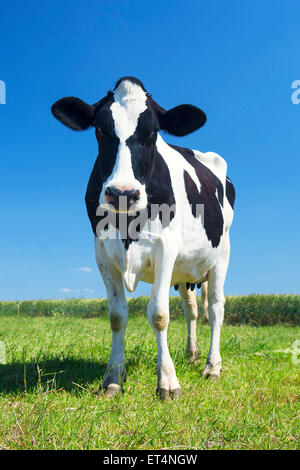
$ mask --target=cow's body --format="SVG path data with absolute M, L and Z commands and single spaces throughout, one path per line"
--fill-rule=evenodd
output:
M 193 283 L 206 281 L 208 272 L 214 265 L 229 242 L 228 237 L 228 230 L 232 222 L 233 210 L 226 196 L 226 184 L 231 185 L 226 178 L 226 163 L 222 158 L 213 153 L 203 154 L 197 151 L 189 151 L 185 149 L 176 149 L 164 142 L 162 138 L 158 137 L 156 146 L 158 161 L 157 165 L 152 174 L 158 194 L 154 194 L 156 200 L 168 200 L 168 195 L 173 194 L 176 207 L 176 212 L 167 227 L 163 228 L 158 217 L 153 221 L 149 218 L 141 231 L 139 239 L 126 245 L 127 240 L 106 238 L 101 244 L 108 257 L 122 275 L 127 290 L 134 291 L 139 280 L 154 284 L 154 264 L 156 247 L 159 240 L 163 239 L 168 246 L 168 250 L 176 252 L 170 285 L 175 285 L 188 282 Z M 201 218 L 195 218 L 193 211 L 194 205 L 203 203 L 200 195 L 201 179 L 196 176 L 195 168 L 199 174 L 205 172 L 206 177 L 217 177 L 220 190 L 220 194 L 210 194 L 218 208 L 210 207 L 213 201 L 208 201 L 204 208 L 204 212 L 214 211 L 213 215 L 207 224 L 206 231 Z M 162 195 L 163 180 L 159 170 L 162 160 L 168 168 L 170 175 L 170 182 L 164 189 L 166 195 Z M 199 187 L 196 190 L 184 184 L 187 178 Z M 152 187 L 147 189 L 152 196 L 156 188 Z M 89 201 L 87 195 L 86 202 L 89 211 Z M 95 217 L 98 223 L 101 218 Z M 90 221 L 96 220 L 92 216 Z M 103 235 L 99 230 L 98 235 Z M 96 233 L 97 224 L 94 228 Z
M 139 280 L 154 284 L 148 307 L 148 318 L 156 334 L 158 349 L 158 390 L 161 396 L 179 394 L 180 389 L 167 344 L 167 330 L 169 319 L 169 289 L 171 285 L 179 285 L 188 327 L 188 340 L 187 351 L 194 360 L 198 357 L 196 337 L 197 308 L 195 291 L 185 286 L 202 283 L 208 297 L 208 313 L 212 331 L 211 346 L 204 372 L 205 376 L 219 376 L 221 368 L 221 359 L 219 351 L 220 331 L 224 313 L 224 300 L 223 289 L 229 258 L 229 229 L 233 219 L 234 188 L 226 175 L 228 166 L 221 157 L 213 153 L 203 153 L 169 145 L 157 133 L 156 116 L 159 116 L 159 127 L 166 126 L 168 131 L 176 120 L 173 115 L 171 124 L 161 115 L 164 111 L 152 99 L 139 81 L 127 77 L 119 81 L 114 91 L 95 105 L 98 109 L 94 115 L 96 129 L 105 129 L 99 138 L 99 154 L 91 175 L 86 194 L 87 210 L 95 236 L 96 259 L 107 290 L 110 318 L 113 334 L 112 352 L 103 386 L 109 395 L 120 389 L 124 376 L 124 335 L 127 323 L 128 312 L 123 283 L 130 292 L 134 291 Z M 153 206 L 174 208 L 165 219 L 161 212 L 150 212 Z M 127 206 L 123 213 L 115 194 L 126 195 Z M 55 116 L 74 129 L 78 122 L 71 124 L 56 111 Z M 105 224 L 107 213 L 117 215 L 112 223 Z M 183 136 L 187 131 L 177 127 L 173 133 Z M 137 230 L 133 237 L 129 226 L 136 223 Z M 126 237 L 120 227 L 126 218 Z M 113 236 L 106 230 L 113 227 Z M 196 115 L 196 119 L 202 119 L 202 115 Z M 153 127 L 156 131 L 151 133 Z

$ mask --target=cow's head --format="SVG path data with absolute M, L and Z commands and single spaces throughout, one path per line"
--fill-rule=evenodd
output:
M 151 173 L 155 145 L 158 131 L 162 130 L 177 136 L 184 136 L 203 126 L 206 120 L 205 113 L 195 106 L 184 104 L 171 109 L 167 111 L 158 105 L 146 91 L 143 85 L 138 79 L 131 77 L 124 77 L 118 81 L 113 91 L 111 91 L 97 103 L 90 105 L 75 97 L 68 97 L 58 100 L 52 107 L 52 114 L 64 124 L 74 130 L 84 130 L 92 126 L 95 127 L 99 150 L 99 160 L 101 168 L 102 188 L 100 199 L 100 205 L 105 209 L 116 211 L 135 212 L 146 208 L 147 204 L 146 186 Z

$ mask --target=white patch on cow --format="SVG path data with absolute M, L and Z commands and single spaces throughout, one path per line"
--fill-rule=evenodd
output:
M 233 210 L 228 201 L 226 195 L 226 185 L 227 165 L 226 161 L 219 155 L 213 152 L 209 152 L 203 153 L 197 150 L 193 150 L 194 154 L 196 158 L 216 175 L 221 182 L 223 186 L 224 190 L 224 206 L 223 208 L 224 226 L 226 232 L 229 229 L 232 223 L 233 217 Z M 218 199 L 218 195 L 216 192 L 216 196 Z
M 130 149 L 126 144 L 126 140 L 133 135 L 137 127 L 139 117 L 147 108 L 146 102 L 147 98 L 146 94 L 141 87 L 127 80 L 121 82 L 114 92 L 114 102 L 111 107 L 111 111 L 115 126 L 115 132 L 120 141 L 118 151 L 114 168 L 110 177 L 103 188 L 100 197 L 100 204 L 102 208 L 112 210 L 112 206 L 105 201 L 105 191 L 106 187 L 111 186 L 118 188 L 139 190 L 140 197 L 136 204 L 134 204 L 129 208 L 131 213 L 144 209 L 147 204 L 147 198 L 145 188 L 134 176 L 132 166 Z
M 145 273 L 153 277 L 154 258 L 155 248 L 159 239 L 160 239 L 162 232 L 162 226 L 158 215 L 154 220 L 148 219 L 144 227 L 140 238 L 138 242 L 134 242 L 130 245 L 129 249 L 125 251 L 125 255 L 123 277 L 125 285 L 128 291 L 133 292 L 135 289 L 141 277 L 145 275 Z
M 210 170 L 216 175 L 223 185 L 225 188 L 225 182 L 227 170 L 227 164 L 225 160 L 220 156 L 217 154 L 213 152 L 209 152 L 203 153 L 197 150 L 193 150 L 195 157 Z
M 136 129 L 139 115 L 147 109 L 146 101 L 147 97 L 145 93 L 140 86 L 126 80 L 121 82 L 114 92 L 114 98 L 115 100 L 111 107 L 111 110 L 115 124 L 115 131 L 121 142 L 126 140 L 133 135 Z
M 126 287 L 129 292 L 133 292 L 135 289 L 139 280 L 145 261 L 146 262 L 145 258 L 143 261 L 141 258 L 140 248 L 137 243 L 132 243 L 132 247 L 130 251 L 130 255 L 128 258 L 128 250 L 125 256 L 125 269 L 123 275 L 124 282 Z

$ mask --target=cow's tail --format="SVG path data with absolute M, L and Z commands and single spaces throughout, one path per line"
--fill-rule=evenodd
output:
M 205 317 L 208 319 L 208 282 L 206 281 L 201 283 L 201 289 L 202 303 Z

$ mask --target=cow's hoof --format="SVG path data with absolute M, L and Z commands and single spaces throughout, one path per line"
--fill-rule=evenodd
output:
M 169 390 L 161 388 L 157 388 L 156 391 L 156 393 L 160 400 L 165 401 L 170 399 Z
M 180 388 L 172 389 L 174 390 L 169 390 L 161 388 L 157 388 L 156 391 L 158 397 L 163 401 L 169 400 L 171 399 L 176 400 L 180 397 L 181 393 L 181 389 Z
M 119 385 L 115 384 L 109 384 L 106 389 L 105 388 L 104 394 L 106 397 L 111 398 L 118 394 L 121 390 L 121 387 Z
M 221 362 L 216 363 L 218 364 L 213 364 L 209 362 L 208 362 L 204 368 L 203 375 L 206 379 L 210 379 L 213 380 L 220 377 L 221 369 L 222 371 L 222 366 Z
M 177 388 L 173 390 L 170 390 L 170 394 L 172 399 L 174 400 L 178 400 L 181 395 L 181 388 Z
M 206 364 L 206 365 L 203 372 L 203 376 L 208 379 L 213 380 L 214 380 L 220 377 L 220 373 L 222 370 L 221 364 L 220 363 L 214 366 L 211 364 Z
M 188 358 L 188 362 L 192 364 L 197 364 L 197 363 L 199 359 L 199 352 L 200 351 L 196 350 L 192 352 L 191 351 L 187 351 L 186 354 Z
M 215 381 L 220 379 L 220 375 L 214 374 L 208 374 L 204 377 L 208 380 L 211 381 Z
M 117 384 L 112 383 L 105 387 L 101 387 L 97 395 L 102 395 L 108 398 L 111 398 L 115 396 L 122 390 L 120 386 Z

